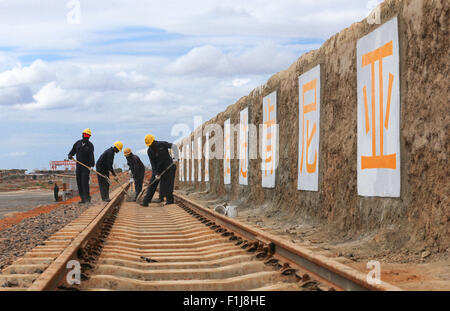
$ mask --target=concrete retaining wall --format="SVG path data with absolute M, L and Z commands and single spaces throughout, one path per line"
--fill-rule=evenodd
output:
M 216 123 L 222 126 L 226 119 L 231 118 L 231 123 L 239 124 L 239 111 L 249 106 L 249 123 L 262 124 L 262 98 L 272 92 L 277 91 L 277 116 L 279 124 L 279 162 L 274 189 L 261 188 L 260 159 L 250 160 L 249 171 L 249 186 L 239 186 L 238 181 L 238 160 L 232 160 L 231 186 L 223 184 L 223 160 L 213 159 L 209 160 L 210 182 L 179 182 L 179 188 L 200 191 L 209 190 L 210 195 L 240 201 L 244 204 L 252 206 L 268 205 L 291 212 L 301 222 L 316 224 L 354 236 L 376 232 L 375 239 L 384 239 L 397 248 L 412 243 L 417 247 L 428 246 L 437 251 L 445 251 L 449 246 L 448 232 L 450 215 L 448 205 L 449 187 L 448 178 L 450 174 L 448 166 L 449 142 L 448 52 L 449 48 L 448 1 L 425 1 L 421 0 L 403 1 L 393 0 L 384 2 L 381 7 L 381 25 L 397 15 L 398 21 L 400 53 L 400 106 L 401 198 L 360 197 L 357 193 L 357 92 L 356 47 L 357 40 L 380 26 L 363 21 L 356 23 L 328 39 L 321 47 L 302 56 L 287 69 L 272 76 L 266 84 L 256 89 L 204 124 L 202 128 L 209 124 Z M 298 76 L 317 65 L 321 64 L 321 94 L 319 192 L 297 191 L 298 113 Z M 202 160 L 202 174 L 204 174 L 204 160 Z M 197 162 L 195 166 L 197 181 Z

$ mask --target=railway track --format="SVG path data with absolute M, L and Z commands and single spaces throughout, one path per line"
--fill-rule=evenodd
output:
M 260 230 L 214 212 L 180 195 L 176 195 L 176 204 L 163 207 L 153 203 L 146 209 L 133 202 L 126 202 L 124 193 L 118 188 L 112 195 L 112 201 L 105 205 L 93 205 L 74 221 L 49 238 L 44 245 L 38 246 L 0 273 L 0 290 L 152 290 L 174 290 L 178 291 L 197 290 L 399 290 L 393 286 L 385 283 L 372 285 L 368 283 L 364 274 Z M 67 276 L 72 274 L 77 263 L 80 268 L 80 284 L 69 282 Z

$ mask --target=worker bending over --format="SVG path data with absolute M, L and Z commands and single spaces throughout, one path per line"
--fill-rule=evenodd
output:
M 95 165 L 94 152 L 94 146 L 89 140 L 92 134 L 90 129 L 88 128 L 82 132 L 82 139 L 77 141 L 73 146 L 72 150 L 68 153 L 68 158 L 72 160 L 74 155 L 76 155 L 76 160 L 84 164 L 89 167 L 93 167 Z M 78 190 L 81 200 L 79 204 L 91 202 L 90 190 L 89 188 L 90 170 L 78 163 L 76 165 L 76 178 Z
M 145 142 L 148 147 L 147 153 L 151 162 L 152 170 L 152 177 L 157 181 L 147 188 L 147 192 L 143 201 L 142 206 L 146 206 L 150 203 L 158 185 L 159 181 L 161 181 L 160 192 L 161 195 L 166 197 L 166 205 L 174 203 L 173 194 L 174 181 L 176 170 L 176 164 L 172 161 L 177 161 L 178 157 L 178 147 L 174 144 L 163 141 L 156 141 L 153 135 L 148 134 L 145 138 Z M 172 158 L 169 153 L 169 149 L 172 149 L 174 156 L 174 160 Z
M 134 200 L 135 202 L 142 189 L 145 173 L 145 166 L 137 155 L 133 154 L 130 148 L 125 148 L 124 151 L 124 156 L 126 157 L 128 166 L 129 166 L 134 181 L 135 187 L 136 196 Z
M 111 172 L 117 182 L 118 180 L 116 173 L 114 172 L 113 165 L 115 153 L 121 152 L 123 146 L 122 142 L 118 141 L 114 143 L 114 146 L 106 150 L 100 157 L 97 162 L 96 167 L 97 172 L 109 178 L 109 172 Z M 98 181 L 101 195 L 103 202 L 110 202 L 109 193 L 109 180 L 105 179 L 105 178 L 98 175 Z

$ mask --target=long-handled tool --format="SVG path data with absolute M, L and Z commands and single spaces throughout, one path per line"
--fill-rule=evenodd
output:
M 160 178 L 158 179 L 154 178 L 156 179 L 151 183 L 150 183 L 146 189 L 148 189 L 150 187 L 161 178 L 161 176 L 165 174 L 169 169 L 170 168 L 175 164 L 172 162 L 159 176 Z M 145 189 L 143 189 L 138 195 L 136 198 L 136 203 L 139 200 L 143 193 L 144 193 Z
M 110 179 L 106 176 L 100 173 L 93 169 L 81 162 L 75 159 L 73 159 L 75 162 L 85 167 L 91 171 L 102 177 L 107 180 L 107 181 L 111 186 L 111 182 Z M 119 185 L 124 192 L 126 193 L 126 191 L 119 182 Z
M 83 166 L 92 172 L 93 172 L 99 176 L 103 177 L 108 183 L 109 184 L 111 185 L 111 180 L 106 176 L 102 174 L 101 174 L 92 168 L 91 168 L 85 164 L 75 159 L 71 159 L 73 160 L 79 164 Z M 123 188 L 121 184 L 119 183 L 120 188 L 122 188 L 122 191 L 126 193 L 127 191 Z
M 81 165 L 85 167 L 91 171 L 107 180 L 108 183 L 111 184 L 110 179 L 106 176 L 98 172 L 90 167 L 79 161 L 73 158 L 72 159 L 72 160 Z

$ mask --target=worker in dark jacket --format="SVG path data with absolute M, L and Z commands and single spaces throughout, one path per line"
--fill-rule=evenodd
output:
M 133 154 L 130 148 L 125 148 L 124 151 L 124 155 L 127 159 L 127 163 L 131 171 L 135 186 L 136 198 L 133 200 L 136 201 L 137 197 L 142 190 L 145 172 L 145 167 L 144 165 L 138 156 Z
M 173 194 L 174 181 L 176 170 L 176 165 L 172 162 L 174 161 L 169 153 L 169 149 L 172 149 L 174 156 L 176 162 L 178 158 L 178 149 L 176 145 L 163 141 L 156 141 L 153 135 L 148 134 L 145 138 L 145 142 L 148 147 L 147 153 L 151 162 L 152 170 L 152 176 L 154 176 L 157 181 L 147 189 L 146 195 L 141 206 L 147 206 L 151 201 L 159 182 L 161 182 L 160 191 L 162 196 L 166 197 L 166 205 L 174 203 Z M 165 171 L 165 174 L 161 174 Z
M 113 165 L 115 153 L 121 152 L 123 146 L 122 142 L 118 141 L 114 143 L 114 146 L 106 150 L 100 157 L 97 162 L 96 167 L 97 172 L 109 178 L 109 172 L 114 176 L 116 181 L 118 181 L 118 179 L 115 172 L 114 173 Z M 109 193 L 109 180 L 105 179 L 105 178 L 98 175 L 98 180 L 100 191 L 101 197 L 104 202 L 110 202 Z
M 73 146 L 72 150 L 68 153 L 68 158 L 73 160 L 73 156 L 76 155 L 76 160 L 84 164 L 89 167 L 93 167 L 95 165 L 94 152 L 94 146 L 89 140 L 92 134 L 90 129 L 88 128 L 83 131 L 82 135 L 82 139 L 77 141 Z M 76 166 L 76 177 L 79 194 L 81 199 L 80 204 L 85 203 L 89 203 L 91 200 L 89 185 L 90 173 L 89 169 L 77 163 Z
M 58 202 L 59 198 L 58 199 L 59 187 L 58 188 L 57 184 L 55 181 L 54 188 L 54 197 L 56 202 Z

